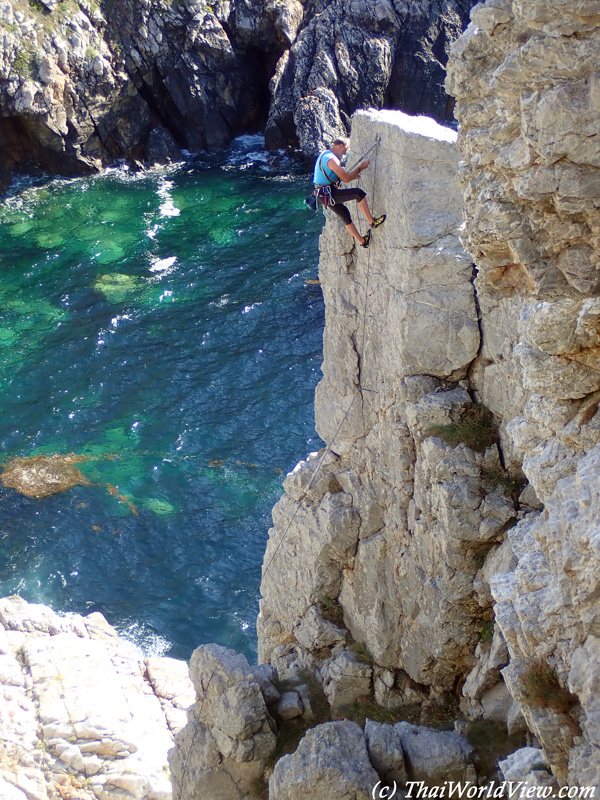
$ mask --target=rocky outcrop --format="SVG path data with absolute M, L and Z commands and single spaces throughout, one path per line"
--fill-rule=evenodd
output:
M 146 658 L 131 644 L 121 639 L 101 614 L 59 616 L 46 607 L 27 603 L 18 597 L 0 599 L 0 796 L 16 800 L 51 800 L 58 797 L 85 800 L 121 800 L 127 796 L 142 800 L 167 800 L 172 796 L 166 755 L 173 744 L 173 735 L 186 724 L 186 708 L 194 699 L 186 663 L 159 657 Z
M 390 112 L 356 113 L 353 123 L 353 145 L 359 153 L 368 150 L 378 138 L 365 186 L 376 213 L 387 212 L 386 225 L 374 232 L 369 251 L 353 250 L 349 235 L 332 219 L 321 239 L 320 273 L 326 302 L 323 377 L 316 395 L 316 428 L 329 447 L 325 454 L 312 456 L 285 479 L 285 495 L 276 506 L 264 563 L 277 559 L 263 577 L 259 633 L 260 655 L 282 672 L 313 664 L 328 688 L 340 658 L 349 661 L 339 672 L 347 681 L 354 655 L 343 634 L 362 645 L 372 662 L 362 669 L 361 694 L 372 694 L 385 706 L 441 695 L 463 680 L 475 664 L 474 651 L 490 614 L 491 598 L 485 581 L 476 582 L 486 555 L 495 550 L 517 513 L 513 502 L 492 481 L 503 469 L 493 437 L 476 450 L 463 444 L 456 446 L 431 433 L 459 423 L 475 409 L 466 378 L 469 365 L 478 355 L 480 340 L 471 261 L 457 239 L 462 210 L 455 177 L 458 157 L 453 132 L 430 121 Z M 340 609 L 337 625 L 327 620 L 332 604 Z
M 448 100 L 443 91 L 444 68 L 450 45 L 465 27 L 472 0 L 437 0 L 433 2 L 335 3 L 264 0 L 221 0 L 209 5 L 202 0 L 133 2 L 129 0 L 105 0 L 101 5 L 83 0 L 77 3 L 0 3 L 0 183 L 5 183 L 13 171 L 41 169 L 51 172 L 76 173 L 99 168 L 120 158 L 162 162 L 178 157 L 181 150 L 218 149 L 239 133 L 263 128 L 268 116 L 267 139 L 270 147 L 299 146 L 308 155 L 333 136 L 346 133 L 350 114 L 358 107 L 388 103 L 410 110 L 426 110 L 445 118 Z
M 508 535 L 512 558 L 490 578 L 498 625 L 507 644 L 510 662 L 502 674 L 543 748 L 556 777 L 571 784 L 591 785 L 600 782 L 600 756 L 593 686 L 598 679 L 596 599 L 600 560 L 595 548 L 594 507 L 599 475 L 600 421 L 597 414 L 600 371 L 597 262 L 600 254 L 598 196 L 599 146 L 595 122 L 599 110 L 597 92 L 600 27 L 597 4 L 584 1 L 566 5 L 538 0 L 491 0 L 474 8 L 471 25 L 454 47 L 446 85 L 457 99 L 466 217 L 464 240 L 478 267 L 477 288 L 483 334 L 482 355 L 472 373 L 479 395 L 501 421 L 501 440 L 508 463 L 522 468 L 545 509 L 541 515 L 527 515 Z
M 265 563 L 285 565 L 264 570 L 259 630 L 261 654 L 284 673 L 310 666 L 326 686 L 332 705 L 337 691 L 354 699 L 367 692 L 383 705 L 431 701 L 445 691 L 461 689 L 463 712 L 505 722 L 514 731 L 526 725 L 535 734 L 558 781 L 591 786 L 600 781 L 595 702 L 598 556 L 594 542 L 600 443 L 596 259 L 598 248 L 597 136 L 589 121 L 597 116 L 596 81 L 599 22 L 593 6 L 492 0 L 473 9 L 472 24 L 454 46 L 446 84 L 457 99 L 461 163 L 449 132 L 387 112 L 354 115 L 352 144 L 358 154 L 374 148 L 364 184 L 375 212 L 389 215 L 367 252 L 358 250 L 334 219 L 321 238 L 321 277 L 326 303 L 323 378 L 316 392 L 316 428 L 329 447 L 300 464 L 286 480 L 285 494 L 275 510 Z M 462 185 L 466 220 L 458 236 L 463 216 L 455 175 Z M 480 438 L 487 418 L 491 439 Z
M 41 167 L 49 171 L 76 172 L 97 168 L 120 158 L 166 158 L 178 154 L 183 146 L 192 149 L 221 147 L 234 136 L 260 123 L 268 79 L 268 57 L 263 65 L 258 54 L 250 54 L 257 41 L 247 37 L 254 27 L 238 14 L 241 37 L 225 31 L 232 14 L 230 4 L 220 2 L 213 6 L 194 1 L 170 4 L 159 2 L 133 3 L 128 0 L 112 0 L 101 7 L 96 4 L 62 5 L 16 10 L 10 2 L 0 5 L 0 76 L 7 83 L 0 95 L 0 135 L 4 169 Z M 289 31 L 290 22 L 264 10 L 263 28 L 270 30 L 260 41 L 275 48 L 272 58 L 278 53 L 281 24 Z
M 427 113 L 440 120 L 451 119 L 451 105 L 443 90 L 443 78 L 450 45 L 464 29 L 472 3 L 467 0 L 434 0 L 429 3 L 388 1 L 373 4 L 364 0 L 353 2 L 317 0 L 308 5 L 303 22 L 291 47 L 283 53 L 271 82 L 272 99 L 265 133 L 268 146 L 279 147 L 299 144 L 305 154 L 315 155 L 324 143 L 349 131 L 350 116 L 356 108 L 383 107 L 399 108 L 409 113 Z
M 276 742 L 276 724 L 268 709 L 281 698 L 274 684 L 275 672 L 266 666 L 252 668 L 244 656 L 217 645 L 207 645 L 195 649 L 190 662 L 190 674 L 196 690 L 196 702 L 190 713 L 190 721 L 175 738 L 175 746 L 169 757 L 175 800 L 198 800 L 209 797 L 218 800 L 240 800 L 248 795 L 257 781 L 262 779 L 267 758 L 274 749 Z

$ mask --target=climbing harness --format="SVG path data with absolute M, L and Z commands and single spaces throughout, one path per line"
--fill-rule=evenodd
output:
M 250 607 L 260 593 L 261 583 L 273 564 L 281 547 L 293 525 L 301 506 L 302 501 L 307 497 L 314 482 L 317 477 L 326 458 L 331 451 L 360 393 L 361 397 L 364 392 L 379 393 L 375 390 L 363 387 L 361 382 L 362 364 L 365 348 L 367 307 L 369 296 L 368 290 L 369 286 L 371 250 L 369 248 L 363 312 L 362 338 L 360 352 L 357 352 L 358 358 L 358 385 L 353 393 L 350 403 L 341 420 L 330 442 L 324 449 L 308 484 L 297 502 L 295 510 L 285 529 L 280 537 L 268 562 L 263 566 L 262 574 L 239 619 L 244 619 Z M 224 651 L 209 676 L 205 687 L 202 677 L 201 682 L 202 697 L 200 699 L 202 706 L 206 701 L 208 692 L 214 677 L 219 669 L 224 658 Z M 188 765 L 195 740 L 202 726 L 197 725 L 194 729 L 187 750 L 183 755 L 184 768 Z M 227 648 L 238 631 L 237 627 L 231 634 L 225 646 Z M 380 144 L 380 137 L 378 136 L 375 143 L 369 150 L 367 154 Z M 364 402 L 363 404 L 363 426 L 364 424 Z M 376 159 L 374 172 L 376 176 Z
M 310 210 L 317 211 L 319 206 L 319 197 L 323 198 L 323 211 L 325 214 L 329 206 L 336 205 L 331 192 L 332 187 L 338 188 L 341 182 L 340 179 L 334 181 L 329 178 L 324 168 L 322 159 L 328 151 L 324 151 L 319 157 L 321 172 L 328 179 L 329 183 L 325 184 L 314 184 L 313 192 L 304 201 Z M 347 171 L 352 172 L 358 164 L 362 163 L 366 157 L 379 143 L 379 138 L 375 144 L 370 147 Z
M 330 179 L 323 165 L 323 159 L 328 151 L 324 151 L 319 157 L 319 165 L 322 173 L 328 180 L 328 184 L 315 183 L 313 191 L 309 197 L 305 199 L 306 204 L 313 210 L 317 211 L 319 204 L 319 198 L 322 198 L 322 204 L 325 213 L 327 210 L 328 206 L 334 206 L 335 202 L 331 192 L 331 188 L 339 186 L 340 182 L 339 179 L 334 181 Z

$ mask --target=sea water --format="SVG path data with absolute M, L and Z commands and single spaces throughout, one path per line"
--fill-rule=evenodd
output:
M 177 165 L 135 174 L 123 167 L 91 177 L 30 182 L 14 186 L 0 207 L 0 467 L 15 459 L 55 454 L 79 457 L 80 486 L 36 499 L 0 485 L 0 596 L 17 593 L 29 601 L 83 614 L 99 610 L 121 633 L 137 642 L 146 652 L 186 658 L 197 645 L 211 641 L 234 646 L 252 657 L 256 647 L 257 589 L 272 507 L 281 494 L 284 475 L 307 453 L 323 446 L 314 431 L 313 396 L 320 373 L 324 311 L 317 279 L 318 237 L 323 218 L 306 210 L 307 176 L 289 160 L 264 153 L 260 137 L 241 137 L 223 155 L 191 158 Z

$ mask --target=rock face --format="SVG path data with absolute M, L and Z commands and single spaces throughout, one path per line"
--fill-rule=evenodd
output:
M 598 185 L 600 154 L 596 123 L 600 109 L 597 92 L 600 27 L 597 4 L 583 1 L 566 5 L 538 0 L 491 0 L 473 9 L 471 25 L 453 48 L 446 87 L 457 98 L 456 113 L 460 123 L 461 173 L 466 213 L 464 242 L 476 261 L 478 276 L 476 283 L 483 335 L 481 358 L 472 372 L 480 397 L 501 420 L 501 439 L 507 462 L 521 467 L 545 509 L 541 515 L 527 514 L 508 535 L 513 557 L 489 580 L 496 605 L 496 619 L 508 647 L 509 664 L 503 671 L 506 683 L 544 749 L 554 775 L 570 784 L 599 784 L 600 763 L 595 691 L 599 673 L 596 630 L 596 593 L 600 563 L 595 541 L 597 525 L 594 510 L 600 465 L 600 421 L 597 413 L 600 369 L 598 310 L 598 261 L 600 257 Z M 544 698 L 532 691 L 532 675 L 545 675 Z
M 234 135 L 263 127 L 268 115 L 267 136 L 270 146 L 299 145 L 307 155 L 334 135 L 345 133 L 350 115 L 357 107 L 390 103 L 410 111 L 425 110 L 446 118 L 448 100 L 443 91 L 444 68 L 451 44 L 465 27 L 472 0 L 436 0 L 432 2 L 356 3 L 286 0 L 220 0 L 209 5 L 202 0 L 151 0 L 141 3 L 130 0 L 107 0 L 103 3 L 0 3 L 0 186 L 16 170 L 80 173 L 124 158 L 163 162 L 177 157 L 183 147 L 192 150 L 223 147 Z
M 276 744 L 276 725 L 267 708 L 267 703 L 276 704 L 280 696 L 273 683 L 274 671 L 265 666 L 251 668 L 244 656 L 217 645 L 206 645 L 195 649 L 190 662 L 190 675 L 196 689 L 196 702 L 187 725 L 175 738 L 175 746 L 169 757 L 175 800 L 241 800 L 251 791 L 254 782 L 262 778 L 266 758 L 270 755 Z
M 596 543 L 600 450 L 599 287 L 598 135 L 590 121 L 598 118 L 597 80 L 600 27 L 597 3 L 493 0 L 473 8 L 471 25 L 453 47 L 446 85 L 457 100 L 458 151 L 450 131 L 391 112 L 356 112 L 351 139 L 356 153 L 370 152 L 371 165 L 362 178 L 374 214 L 387 213 L 385 225 L 374 231 L 368 251 L 358 249 L 336 219 L 329 220 L 321 240 L 320 274 L 326 303 L 323 378 L 316 392 L 316 424 L 328 448 L 304 461 L 287 477 L 267 548 L 258 628 L 261 654 L 284 674 L 308 666 L 320 677 L 333 706 L 338 695 L 352 702 L 366 692 L 386 706 L 432 699 L 462 688 L 464 712 L 504 721 L 515 731 L 525 723 L 535 735 L 557 780 L 572 785 L 600 784 L 600 745 L 596 696 L 599 671 L 597 597 L 600 563 Z
M 0 48 L 0 76 L 7 82 L 0 96 L 0 137 L 5 172 L 17 167 L 77 172 L 97 168 L 120 157 L 140 158 L 153 153 L 163 160 L 185 148 L 217 148 L 261 120 L 263 97 L 269 77 L 267 56 L 263 67 L 258 50 L 249 69 L 250 48 L 258 46 L 251 25 L 245 38 L 224 32 L 233 11 L 227 1 L 211 5 L 194 1 L 170 4 L 161 2 L 135 3 L 128 0 L 113 0 L 102 5 L 83 3 L 76 7 L 59 4 L 50 9 L 13 10 L 12 3 L 3 3 L 0 9 L 2 44 Z M 277 54 L 278 17 L 268 31 Z M 253 10 L 254 24 L 259 13 Z
M 185 662 L 155 657 L 145 659 L 133 645 L 121 639 L 100 614 L 59 616 L 44 606 L 31 605 L 17 597 L 0 599 L 0 795 L 11 800 L 49 800 L 54 797 L 111 800 L 133 797 L 137 800 L 169 800 L 172 788 L 166 771 L 168 750 L 173 746 L 173 734 L 186 723 L 186 707 L 194 700 Z
M 323 377 L 316 395 L 316 427 L 331 449 L 299 465 L 285 480 L 285 495 L 275 508 L 265 564 L 277 550 L 277 565 L 263 575 L 261 611 L 258 624 L 261 656 L 281 671 L 317 660 L 326 687 L 345 648 L 339 624 L 367 650 L 374 663 L 363 679 L 362 694 L 375 691 L 379 701 L 391 705 L 414 699 L 415 686 L 436 696 L 454 687 L 474 666 L 474 651 L 490 613 L 491 597 L 473 587 L 484 557 L 502 541 L 506 527 L 517 516 L 513 501 L 491 485 L 483 488 L 485 475 L 502 470 L 496 445 L 476 451 L 463 444 L 454 446 L 431 434 L 435 427 L 454 425 L 474 404 L 465 378 L 469 364 L 477 357 L 480 341 L 471 262 L 457 239 L 462 206 L 455 178 L 458 156 L 452 130 L 394 112 L 356 113 L 351 137 L 356 152 L 365 152 L 379 138 L 365 185 L 375 212 L 389 215 L 383 227 L 374 232 L 369 251 L 353 249 L 347 232 L 332 219 L 321 239 L 320 275 L 326 302 Z M 334 601 L 341 609 L 338 627 L 327 621 L 327 609 Z M 338 670 L 348 679 L 348 668 Z
M 323 144 L 349 130 L 349 117 L 356 108 L 382 107 L 400 108 L 409 113 L 428 113 L 440 120 L 451 118 L 450 107 L 442 86 L 444 70 L 451 44 L 464 29 L 472 3 L 467 0 L 434 0 L 428 3 L 399 1 L 371 3 L 366 0 L 348 3 L 343 0 L 318 0 L 308 5 L 303 22 L 290 49 L 283 53 L 271 82 L 272 99 L 266 129 L 267 145 L 277 147 L 299 144 L 305 154 L 315 155 Z

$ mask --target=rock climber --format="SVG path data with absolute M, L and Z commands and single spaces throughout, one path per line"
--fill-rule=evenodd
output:
M 341 163 L 341 159 L 350 148 L 350 139 L 338 138 L 331 143 L 330 148 L 319 155 L 315 164 L 313 180 L 317 202 L 326 208 L 330 208 L 342 221 L 348 231 L 364 249 L 370 244 L 371 229 L 364 236 L 360 234 L 351 219 L 350 213 L 344 204 L 352 200 L 356 200 L 359 208 L 363 213 L 372 229 L 377 227 L 385 221 L 386 215 L 374 218 L 369 210 L 365 193 L 361 188 L 340 189 L 339 182 L 348 183 L 356 179 L 369 165 L 369 160 L 363 162 L 350 172 L 347 172 Z

